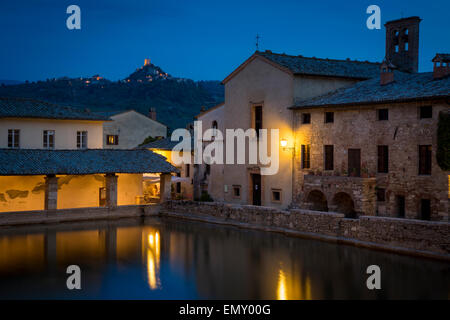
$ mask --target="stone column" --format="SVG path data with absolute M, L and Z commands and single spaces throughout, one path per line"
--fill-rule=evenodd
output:
M 44 209 L 47 210 L 56 210 L 57 208 L 57 204 L 58 182 L 58 178 L 54 175 L 47 175 L 45 178 L 45 198 Z
M 171 199 L 171 174 L 169 173 L 161 173 L 160 176 L 160 203 L 162 203 L 166 201 Z
M 112 208 L 117 207 L 117 182 L 118 178 L 119 177 L 114 174 L 107 174 L 105 175 L 106 195 L 106 207 Z

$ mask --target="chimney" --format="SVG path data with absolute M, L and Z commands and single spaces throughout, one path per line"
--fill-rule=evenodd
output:
M 440 79 L 450 75 L 450 54 L 439 54 L 439 53 L 431 60 L 434 64 L 433 73 L 433 78 L 436 79 Z
M 393 82 L 394 80 L 394 72 L 395 66 L 393 65 L 385 59 L 382 63 L 380 67 L 380 85 L 385 85 Z
M 149 118 L 151 118 L 151 119 L 156 121 L 156 109 L 154 108 L 150 108 L 149 111 Z
M 201 106 L 200 111 L 201 113 L 206 111 L 206 107 L 205 106 Z
M 400 71 L 411 73 L 418 73 L 419 47 L 419 24 L 421 20 L 418 16 L 403 18 L 398 20 L 390 21 L 385 24 L 386 32 L 386 50 L 385 55 L 387 60 L 394 64 Z

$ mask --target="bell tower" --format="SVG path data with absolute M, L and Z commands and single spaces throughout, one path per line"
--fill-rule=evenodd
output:
M 412 16 L 414 17 L 403 18 L 398 20 L 390 21 L 385 24 L 386 32 L 386 59 L 395 66 L 398 70 L 411 73 L 418 73 L 419 41 L 419 24 L 421 20 L 418 16 Z

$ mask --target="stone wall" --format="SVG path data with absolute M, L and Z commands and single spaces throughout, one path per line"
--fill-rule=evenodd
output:
M 450 224 L 445 222 L 425 221 L 384 217 L 362 216 L 358 219 L 345 218 L 344 214 L 331 212 L 321 212 L 302 209 L 294 209 L 285 211 L 274 208 L 245 205 L 236 205 L 212 202 L 169 201 L 163 205 L 161 212 L 170 215 L 182 214 L 183 217 L 230 224 L 235 224 L 275 231 L 291 232 L 313 237 L 333 239 L 344 242 L 398 252 L 418 254 L 428 256 L 436 256 L 446 259 L 450 259 Z
M 118 206 L 114 208 L 100 207 L 66 209 L 52 210 L 44 210 L 13 212 L 0 213 L 0 226 L 26 225 L 31 224 L 54 223 L 78 221 L 100 220 L 155 215 L 159 213 L 160 205 L 128 205 L 126 206 Z

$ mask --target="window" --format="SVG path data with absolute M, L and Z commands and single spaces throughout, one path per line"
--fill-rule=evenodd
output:
M 258 138 L 259 136 L 259 130 L 262 129 L 262 106 L 258 106 L 254 107 L 254 129 L 256 130 L 256 134 Z
M 325 112 L 325 123 L 333 123 L 334 121 L 334 112 Z
M 43 133 L 43 148 L 46 149 L 54 149 L 55 131 L 53 130 L 44 130 Z
M 107 145 L 118 145 L 119 141 L 118 135 L 107 135 L 106 141 Z
M 332 145 L 325 145 L 324 148 L 324 170 L 333 170 L 334 168 L 334 146 Z
M 86 149 L 87 147 L 87 131 L 78 131 L 77 134 L 77 148 L 80 149 Z
M 233 197 L 236 198 L 240 198 L 241 196 L 240 189 L 241 191 L 241 186 L 239 185 L 233 185 Z
M 421 106 L 419 109 L 419 115 L 420 119 L 432 118 L 432 106 Z
M 302 116 L 302 123 L 305 124 L 310 124 L 311 122 L 311 114 L 307 113 L 303 113 Z
M 397 195 L 396 198 L 397 216 L 397 217 L 402 218 L 406 217 L 405 216 L 405 197 L 402 195 Z
M 389 159 L 389 155 L 388 150 L 389 152 L 388 146 L 384 145 L 379 145 L 378 148 L 378 173 L 388 173 Z
M 419 145 L 419 175 L 431 175 L 431 171 L 432 165 L 431 161 L 432 159 L 432 149 L 431 145 Z
M 190 177 L 190 164 L 186 164 L 185 171 L 185 177 Z
M 8 148 L 19 148 L 20 136 L 20 130 L 16 129 L 8 129 Z
M 310 145 L 301 145 L 301 156 L 302 168 L 305 169 L 310 168 Z
M 404 46 L 404 50 L 407 51 L 408 51 L 409 47 L 409 46 L 408 42 L 405 42 Z
M 272 202 L 277 202 L 277 203 L 281 202 L 281 189 L 272 189 Z
M 389 110 L 387 109 L 378 109 L 377 111 L 378 115 L 378 119 L 379 121 L 388 120 L 389 118 Z
M 210 168 L 211 168 L 210 164 L 206 164 L 205 170 L 207 175 L 211 174 L 210 173 Z
M 385 197 L 386 191 L 384 188 L 377 188 L 377 201 L 383 202 L 385 201 Z
M 420 216 L 422 220 L 430 220 L 431 216 L 431 200 L 429 199 L 421 199 L 420 204 Z

